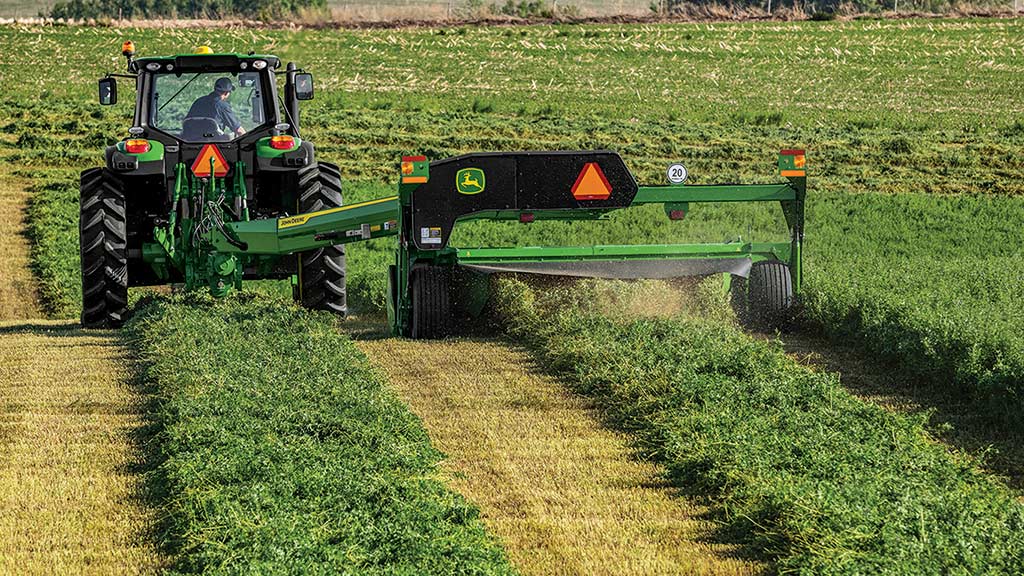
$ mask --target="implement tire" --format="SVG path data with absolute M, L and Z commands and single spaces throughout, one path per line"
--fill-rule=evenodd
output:
M 81 323 L 84 328 L 119 328 L 125 320 L 128 305 L 127 236 L 125 197 L 121 182 L 116 176 L 103 168 L 95 168 L 82 172 L 80 182 L 80 253 L 82 288 L 82 302 Z
M 451 285 L 452 269 L 448 267 L 434 266 L 425 266 L 413 270 L 410 287 L 412 303 L 412 312 L 410 336 L 414 339 L 437 339 L 448 335 L 451 327 Z
M 746 320 L 756 328 L 784 328 L 791 319 L 794 300 L 791 274 L 788 265 L 778 261 L 761 261 L 752 265 L 748 280 Z
M 305 308 L 329 311 L 343 317 L 347 314 L 346 279 L 346 257 L 343 245 L 334 245 L 298 254 L 298 282 L 296 300 Z M 321 162 L 299 169 L 298 213 L 305 213 L 343 206 L 342 183 L 338 166 Z

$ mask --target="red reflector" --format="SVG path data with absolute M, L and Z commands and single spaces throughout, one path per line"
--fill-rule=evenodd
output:
M 402 156 L 402 162 L 422 162 L 426 161 L 426 157 L 421 155 L 419 156 Z
M 125 152 L 133 154 L 142 154 L 148 152 L 151 147 L 147 139 L 128 139 L 125 144 Z
M 669 218 L 672 220 L 684 220 L 686 213 L 684 210 L 671 210 L 669 213 Z
M 270 142 L 271 148 L 279 150 L 288 150 L 294 147 L 295 144 L 293 136 L 283 135 L 276 136 L 272 136 Z
M 519 219 L 521 223 L 529 223 L 535 221 L 535 215 L 532 213 L 520 213 Z
M 780 155 L 786 156 L 790 156 L 805 155 L 805 150 L 799 149 L 785 149 L 780 151 Z

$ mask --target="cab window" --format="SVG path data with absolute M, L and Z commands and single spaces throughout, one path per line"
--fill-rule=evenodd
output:
M 154 75 L 148 122 L 151 126 L 188 142 L 231 141 L 266 122 L 263 94 L 263 83 L 258 73 L 237 72 L 161 73 Z

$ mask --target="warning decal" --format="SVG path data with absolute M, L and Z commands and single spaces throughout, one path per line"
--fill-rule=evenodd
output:
M 571 190 L 573 196 L 578 200 L 606 200 L 611 194 L 612 188 L 600 167 L 596 162 L 588 162 L 584 166 L 577 178 Z
M 213 171 L 215 177 L 223 177 L 227 175 L 228 171 L 228 165 L 222 154 L 216 145 L 212 144 L 206 144 L 201 150 L 196 159 L 191 166 L 191 170 L 195 176 L 202 177 L 208 177 L 210 174 L 210 167 L 211 157 L 213 160 Z
M 421 227 L 421 233 L 420 244 L 441 244 L 442 240 L 441 229 L 440 227 Z

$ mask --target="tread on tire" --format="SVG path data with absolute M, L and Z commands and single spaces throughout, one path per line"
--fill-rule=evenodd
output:
M 433 266 L 424 266 L 413 271 L 410 285 L 412 301 L 411 335 L 412 339 L 430 339 L 443 338 L 449 334 L 451 326 L 451 281 L 452 271 L 449 267 Z
M 127 238 L 126 211 L 124 193 L 119 179 L 104 168 L 95 168 L 82 172 L 80 182 L 80 255 L 82 286 L 82 302 L 81 323 L 84 328 L 116 328 L 122 325 L 126 316 L 128 303 Z
M 792 279 L 789 268 L 786 264 L 778 261 L 760 261 L 752 266 L 748 280 L 747 317 L 749 322 L 758 327 L 767 328 L 783 328 L 790 320 L 794 301 Z
M 346 259 L 344 245 L 334 245 L 298 254 L 298 292 L 296 298 L 304 308 L 323 310 L 342 316 L 347 315 L 346 274 Z M 304 213 L 343 206 L 342 183 L 338 166 L 320 161 L 299 170 L 299 184 L 298 213 Z

